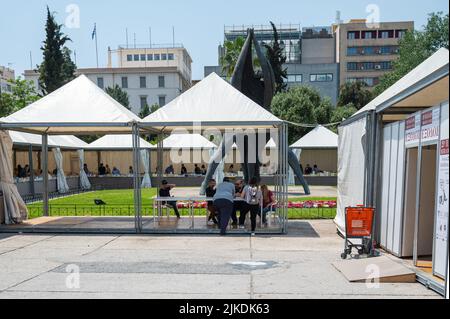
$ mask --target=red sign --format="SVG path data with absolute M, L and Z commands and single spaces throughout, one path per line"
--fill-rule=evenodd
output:
M 440 144 L 440 155 L 449 155 L 449 139 L 445 139 L 447 140 L 442 140 Z
M 411 117 L 406 120 L 405 129 L 407 130 L 414 129 L 415 127 L 415 116 Z
M 421 116 L 422 122 L 422 126 L 428 125 L 433 123 L 433 111 L 431 110 L 423 113 L 422 114 L 422 118 Z

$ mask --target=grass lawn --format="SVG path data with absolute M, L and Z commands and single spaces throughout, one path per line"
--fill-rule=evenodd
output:
M 49 207 L 51 216 L 130 216 L 134 215 L 134 209 L 133 190 L 108 190 L 104 191 L 99 191 L 91 192 L 50 200 Z M 289 213 L 289 219 L 327 219 L 334 218 L 336 213 L 336 208 L 290 208 Z M 152 215 L 152 202 L 151 198 L 156 195 L 156 189 L 142 189 L 143 215 Z M 42 216 L 42 203 L 34 203 L 28 205 L 29 211 L 29 218 L 34 218 Z M 322 197 L 312 197 L 308 198 L 289 198 L 289 200 L 294 202 L 310 200 L 324 200 L 322 201 L 336 200 L 336 198 Z M 105 206 L 96 206 L 93 199 L 102 199 L 107 205 Z M 188 209 L 179 209 L 182 215 L 188 215 Z M 205 213 L 205 209 L 198 209 L 195 213 L 200 215 Z

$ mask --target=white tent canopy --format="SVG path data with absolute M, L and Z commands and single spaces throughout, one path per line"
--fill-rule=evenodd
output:
M 299 149 L 303 149 L 334 148 L 338 148 L 338 135 L 330 130 L 319 124 L 317 127 L 301 138 L 296 142 L 289 147 Z
M 163 148 L 166 149 L 205 149 L 218 148 L 215 144 L 209 141 L 203 136 L 199 134 L 171 134 L 170 136 L 163 140 Z
M 154 127 L 158 129 L 165 129 L 169 130 L 175 126 L 191 129 L 193 124 L 201 124 L 203 128 L 210 127 L 221 129 L 228 126 L 240 127 L 244 129 L 251 127 L 271 127 L 282 123 L 282 121 L 236 89 L 223 79 L 214 72 L 190 89 L 166 105 L 142 120 L 145 125 Z
M 72 135 L 56 135 L 54 136 L 49 136 L 48 143 L 49 147 L 56 147 L 77 149 L 81 149 L 85 148 L 88 144 L 76 137 Z M 13 131 L 9 131 L 9 135 L 10 135 L 14 145 L 24 145 L 41 146 L 42 142 L 42 136 L 37 134 L 33 134 L 21 132 Z
M 86 150 L 131 150 L 133 147 L 133 137 L 131 134 L 117 135 L 112 134 L 110 135 L 106 135 L 89 144 L 86 148 Z M 157 148 L 153 145 L 141 138 L 140 139 L 140 148 L 146 149 Z
M 60 134 L 90 133 L 113 132 L 117 133 L 122 132 L 130 132 L 131 130 L 129 123 L 133 121 L 139 121 L 138 117 L 107 94 L 84 75 L 80 76 L 62 87 L 32 104 L 2 119 L 3 123 L 0 123 L 0 128 L 12 128 L 14 126 L 38 133 L 42 133 L 46 132 L 51 135 Z
M 449 50 L 442 48 L 431 56 L 386 90 L 357 112 L 353 116 L 369 111 L 373 110 L 385 104 L 388 105 L 394 105 L 397 101 L 401 101 L 406 97 L 401 95 L 412 87 L 419 85 L 424 86 L 428 85 L 426 79 L 432 74 L 446 67 L 448 70 L 449 58 Z M 419 105 L 418 101 L 413 102 L 414 107 L 435 105 L 429 98 L 438 102 L 443 101 L 440 92 L 444 92 L 448 91 L 448 77 L 446 83 L 440 83 L 426 101 L 427 105 Z M 442 86 L 447 88 L 447 90 L 442 90 Z

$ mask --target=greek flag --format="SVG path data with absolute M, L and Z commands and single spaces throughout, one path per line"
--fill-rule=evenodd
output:
M 93 40 L 96 36 L 96 31 L 97 33 L 96 28 L 96 23 L 94 26 L 94 29 L 92 33 L 92 38 Z

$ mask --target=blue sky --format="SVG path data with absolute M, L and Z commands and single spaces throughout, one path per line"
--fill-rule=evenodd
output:
M 77 63 L 79 67 L 96 67 L 95 43 L 91 38 L 94 23 L 97 23 L 100 67 L 107 64 L 107 47 L 115 48 L 120 44 L 125 44 L 125 29 L 128 28 L 130 44 L 136 32 L 137 43 L 149 43 L 149 27 L 152 27 L 152 43 L 172 43 L 172 26 L 175 27 L 175 41 L 183 44 L 189 51 L 194 61 L 193 68 L 193 79 L 203 79 L 203 66 L 217 64 L 217 46 L 223 39 L 223 25 L 267 24 L 270 19 L 276 23 L 299 24 L 303 27 L 310 26 L 330 25 L 334 21 L 337 9 L 341 11 L 341 18 L 345 21 L 351 18 L 367 18 L 366 5 L 375 4 L 380 8 L 380 21 L 397 21 L 414 20 L 417 29 L 426 23 L 427 13 L 438 11 L 448 12 L 448 0 L 422 0 L 418 1 L 394 0 L 367 1 L 355 0 L 336 1 L 328 0 L 311 1 L 295 0 L 225 0 L 172 0 L 168 1 L 142 0 L 119 1 L 115 0 L 45 0 L 22 0 L 6 1 L 2 0 L 0 6 L 1 15 L 0 24 L 0 65 L 10 65 L 18 75 L 22 74 L 24 69 L 30 69 L 30 50 L 34 65 L 41 62 L 40 46 L 45 34 L 44 28 L 47 4 L 57 13 L 57 22 L 64 24 L 68 15 L 66 8 L 71 4 L 77 5 L 80 11 L 80 28 L 70 28 L 64 27 L 63 31 L 73 40 L 68 46 L 77 53 Z

